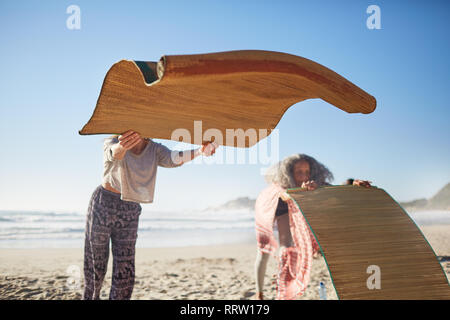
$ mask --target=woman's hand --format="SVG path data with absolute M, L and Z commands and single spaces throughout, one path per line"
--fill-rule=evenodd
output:
M 308 191 L 312 191 L 318 188 L 317 183 L 313 180 L 305 182 L 302 183 L 301 188 L 304 188 L 308 190 Z
M 135 146 L 139 143 L 141 139 L 140 134 L 135 132 L 131 130 L 128 130 L 122 134 L 118 137 L 119 143 L 116 144 L 112 146 L 111 151 L 112 149 L 112 154 L 114 158 L 119 160 L 123 159 L 127 151 L 134 147 Z
M 214 142 L 208 142 L 210 141 L 203 143 L 202 147 L 200 149 L 200 153 L 205 156 L 212 156 L 215 152 L 219 145 Z
M 353 185 L 357 186 L 370 187 L 372 182 L 370 181 L 356 179 L 353 181 Z
M 123 149 L 128 150 L 132 149 L 135 146 L 141 141 L 141 137 L 140 134 L 131 130 L 129 130 L 118 136 L 119 144 Z

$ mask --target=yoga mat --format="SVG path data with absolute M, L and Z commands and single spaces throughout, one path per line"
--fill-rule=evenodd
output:
M 376 106 L 375 98 L 335 72 L 309 59 L 285 53 L 259 50 L 242 50 L 202 54 L 182 55 L 165 55 L 157 62 L 122 60 L 113 65 L 106 74 L 94 112 L 90 119 L 78 133 L 83 134 L 115 134 L 124 132 L 130 129 L 138 132 L 144 137 L 186 141 L 188 134 L 192 144 L 200 144 L 204 141 L 215 141 L 220 145 L 239 147 L 250 147 L 270 134 L 290 106 L 307 99 L 319 98 L 349 113 L 372 113 Z M 201 127 L 197 126 L 197 135 L 195 131 L 194 121 L 201 121 Z M 173 134 L 176 129 L 185 134 L 181 139 L 179 134 Z
M 368 188 L 356 186 L 325 186 L 312 191 L 304 191 L 304 189 L 288 189 L 288 194 L 294 201 L 307 221 L 323 253 L 337 294 L 340 299 L 450 299 L 450 287 L 446 275 L 433 250 L 420 230 L 409 216 L 393 198 L 383 190 L 375 187 Z M 374 281 L 378 273 L 378 281 Z M 379 288 L 374 287 L 378 282 Z M 378 266 L 379 272 L 374 270 Z

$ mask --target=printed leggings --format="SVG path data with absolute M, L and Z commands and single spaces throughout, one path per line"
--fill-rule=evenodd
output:
M 98 300 L 101 288 L 107 269 L 109 254 L 109 244 L 111 239 L 113 260 L 113 267 L 112 282 L 109 299 L 114 300 L 129 300 L 132 294 L 135 278 L 135 246 L 137 237 L 138 223 L 142 208 L 139 203 L 120 200 L 121 195 L 104 189 L 100 184 L 93 193 L 89 205 L 86 225 L 84 255 L 84 291 L 83 300 Z

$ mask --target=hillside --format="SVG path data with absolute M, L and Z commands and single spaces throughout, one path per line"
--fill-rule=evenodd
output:
M 408 210 L 450 210 L 450 182 L 439 191 L 439 192 L 430 199 L 422 198 L 407 202 L 400 202 L 399 204 L 404 208 Z M 225 210 L 246 209 L 253 210 L 254 208 L 256 199 L 252 199 L 248 197 L 240 197 L 229 201 L 221 205 L 214 207 L 209 207 L 204 210 Z
M 229 210 L 244 209 L 248 209 L 253 210 L 254 208 L 256 199 L 251 199 L 248 197 L 241 197 L 234 199 L 227 202 L 221 205 L 214 207 L 209 207 L 204 210 L 213 210 L 217 211 L 222 210 Z
M 423 199 L 425 198 L 415 200 L 408 202 L 401 202 L 400 205 L 404 208 L 410 210 L 450 210 L 450 183 L 449 183 L 441 189 L 436 195 L 429 199 Z

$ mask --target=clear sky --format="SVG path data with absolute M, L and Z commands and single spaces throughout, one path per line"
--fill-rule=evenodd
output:
M 301 56 L 315 61 L 335 71 L 377 98 L 377 109 L 370 115 L 348 114 L 319 99 L 305 101 L 292 106 L 279 122 L 280 158 L 296 153 L 306 153 L 325 164 L 334 173 L 336 185 L 350 177 L 368 179 L 400 201 L 432 196 L 450 180 L 450 118 L 449 97 L 450 21 L 448 17 L 450 1 L 197 1 L 74 1 L 0 1 L 0 8 L 0 131 L 1 135 L 0 182 L 0 209 L 74 211 L 85 212 L 93 189 L 101 183 L 102 167 L 102 141 L 107 135 L 80 136 L 78 132 L 91 116 L 107 71 L 116 62 L 122 59 L 156 61 L 163 55 L 200 53 L 249 49 L 272 50 Z M 265 185 L 259 164 L 187 165 L 174 169 L 159 168 L 154 204 L 143 205 L 144 211 L 194 209 L 222 203 L 240 196 L 256 197 Z M 81 30 L 71 30 L 66 27 L 66 8 L 75 4 L 81 9 Z M 367 29 L 368 5 L 378 5 L 381 11 L 381 29 Z M 176 142 L 157 140 L 172 149 Z

